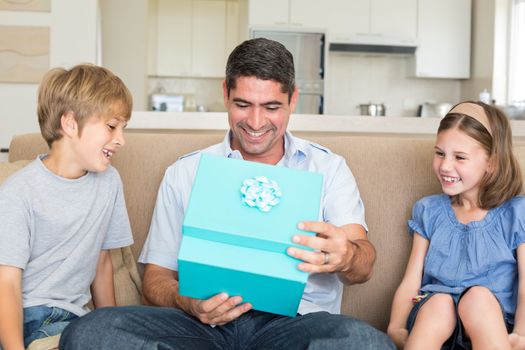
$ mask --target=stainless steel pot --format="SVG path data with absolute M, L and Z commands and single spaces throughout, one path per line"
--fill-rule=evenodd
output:
M 369 103 L 367 104 L 361 104 L 356 107 L 360 109 L 360 115 L 367 116 L 385 116 L 386 110 L 386 108 L 384 104 L 377 104 Z

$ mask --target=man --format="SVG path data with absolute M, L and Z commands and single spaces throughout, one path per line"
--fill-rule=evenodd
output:
M 286 130 L 290 115 L 296 105 L 298 92 L 294 83 L 293 56 L 278 42 L 260 38 L 246 41 L 233 50 L 228 60 L 223 88 L 225 105 L 228 111 L 230 130 L 222 143 L 182 157 L 167 170 L 160 188 L 149 234 L 139 261 L 145 265 L 143 287 L 143 295 L 147 304 L 165 307 L 128 307 L 95 312 L 68 328 L 62 337 L 64 348 L 91 348 L 194 349 L 343 349 L 389 349 L 394 347 L 386 335 L 358 320 L 339 314 L 343 287 L 342 283 L 362 283 L 369 279 L 375 258 L 375 250 L 367 238 L 363 207 L 355 181 L 343 158 L 318 145 L 294 137 Z M 294 248 L 286 250 L 289 255 L 302 260 L 298 268 L 310 274 L 298 311 L 299 315 L 294 318 L 252 310 L 250 303 L 244 303 L 241 296 L 232 296 L 220 293 L 207 300 L 179 296 L 177 256 L 180 248 L 182 223 L 199 159 L 202 153 L 218 155 L 305 170 L 316 171 L 324 175 L 322 206 L 323 222 L 298 222 L 299 229 L 315 232 L 316 236 L 294 235 L 294 242 L 314 249 L 313 251 Z

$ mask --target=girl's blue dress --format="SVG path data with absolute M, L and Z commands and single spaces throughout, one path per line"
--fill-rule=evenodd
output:
M 415 203 L 412 214 L 412 219 L 408 221 L 410 234 L 416 232 L 430 242 L 425 261 L 421 292 L 439 292 L 453 294 L 460 294 L 467 288 L 478 285 L 486 287 L 491 290 L 500 302 L 507 322 L 513 323 L 517 303 L 518 287 L 518 272 L 516 250 L 519 245 L 525 242 L 525 197 L 518 196 L 489 211 L 483 220 L 464 224 L 458 221 L 454 212 L 448 195 L 442 194 L 425 197 Z

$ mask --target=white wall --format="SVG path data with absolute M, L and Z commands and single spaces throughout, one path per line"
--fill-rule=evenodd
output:
M 451 79 L 433 79 L 409 78 L 407 70 L 407 57 L 392 55 L 353 54 L 330 52 L 327 63 L 325 108 L 326 114 L 343 115 L 360 115 L 356 105 L 370 103 L 384 103 L 386 107 L 386 116 L 415 116 L 418 105 L 428 101 L 457 103 L 460 98 L 460 81 Z
M 494 17 L 495 5 L 494 0 L 473 0 L 472 5 L 472 22 L 471 55 L 471 79 L 461 82 L 461 100 L 477 100 L 481 91 L 486 88 L 488 91 L 493 92 L 494 40 Z
M 122 79 L 133 95 L 134 110 L 147 110 L 147 96 L 148 40 L 149 29 L 148 22 L 148 0 L 115 0 L 107 1 L 100 1 L 101 9 L 102 39 L 102 65 L 111 70 Z
M 97 0 L 52 0 L 51 13 L 39 13 L 16 11 L 0 11 L 0 25 L 27 25 L 50 26 L 50 66 L 70 66 L 74 64 L 86 62 L 96 63 L 97 55 Z M 0 83 L 0 148 L 7 148 L 13 135 L 39 131 L 36 113 L 36 104 L 38 84 L 12 83 Z

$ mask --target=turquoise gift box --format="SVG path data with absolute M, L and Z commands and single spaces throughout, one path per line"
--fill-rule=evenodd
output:
M 231 296 L 241 296 L 244 302 L 252 303 L 253 309 L 295 317 L 309 275 L 298 269 L 297 265 L 300 261 L 286 254 L 286 249 L 291 246 L 304 247 L 292 243 L 292 235 L 299 233 L 311 235 L 315 233 L 298 230 L 297 225 L 300 221 L 318 221 L 323 179 L 321 174 L 241 160 L 202 154 L 195 178 L 182 228 L 183 237 L 178 258 L 179 290 L 181 295 L 201 299 L 207 299 L 221 292 L 225 292 Z M 241 188 L 246 179 L 260 179 L 261 175 L 277 184 L 282 194 L 278 202 L 267 212 L 244 203 Z

